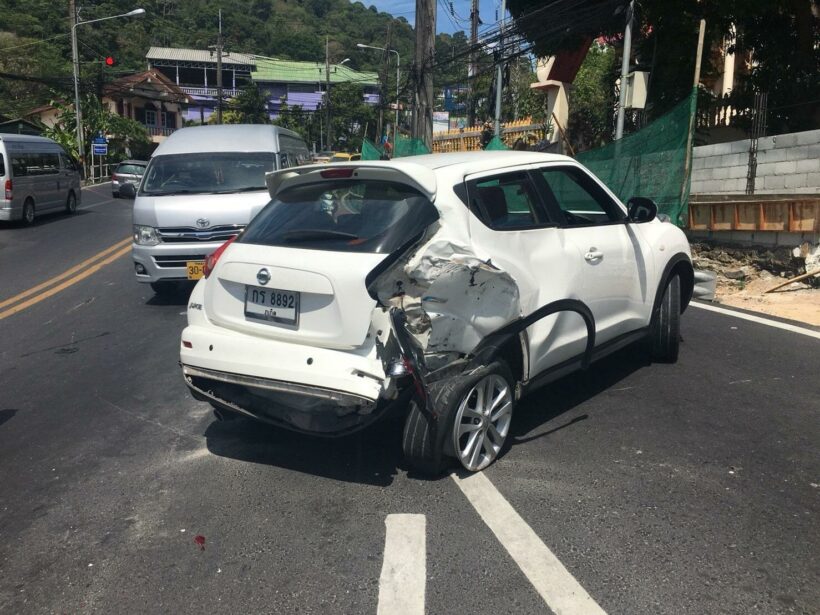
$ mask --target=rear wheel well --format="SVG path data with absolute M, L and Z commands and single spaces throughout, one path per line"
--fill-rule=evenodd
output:
M 520 335 L 515 335 L 510 338 L 499 350 L 495 357 L 503 361 L 508 367 L 514 379 L 515 383 L 525 380 L 524 365 L 524 359 L 522 345 L 522 341 Z

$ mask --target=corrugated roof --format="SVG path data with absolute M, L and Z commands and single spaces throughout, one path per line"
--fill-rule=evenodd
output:
M 252 81 L 298 83 L 317 83 L 326 81 L 325 63 L 264 59 L 256 58 L 256 70 L 251 73 Z M 343 83 L 350 82 L 365 85 L 378 85 L 378 73 L 368 72 L 360 72 L 343 65 L 331 64 L 330 69 L 330 83 Z
M 212 63 L 216 63 L 216 56 L 212 54 L 210 50 L 202 50 L 183 48 L 151 47 L 146 55 L 146 59 L 151 60 L 159 60 L 189 62 Z M 256 61 L 253 55 L 244 53 L 230 52 L 229 55 L 223 55 L 222 63 L 226 65 L 255 65 Z

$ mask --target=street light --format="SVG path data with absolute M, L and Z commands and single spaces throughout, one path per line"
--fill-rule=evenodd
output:
M 372 49 L 391 52 L 396 54 L 397 58 L 396 95 L 396 108 L 394 128 L 394 139 L 393 143 L 394 153 L 397 142 L 397 134 L 399 118 L 399 89 L 400 67 L 400 56 L 398 51 L 391 49 L 389 49 L 357 43 L 357 47 L 363 49 Z
M 137 8 L 126 13 L 84 21 L 80 21 L 76 10 L 72 12 L 72 18 L 74 22 L 71 28 L 73 73 L 75 97 L 76 135 L 77 139 L 78 153 L 83 171 L 83 175 L 85 175 L 84 147 L 82 131 L 82 118 L 79 89 L 79 64 L 76 28 L 80 25 L 93 23 L 123 17 L 133 17 L 145 14 L 144 8 Z

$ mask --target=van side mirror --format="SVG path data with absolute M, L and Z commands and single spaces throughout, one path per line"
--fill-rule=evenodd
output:
M 650 222 L 657 217 L 658 209 L 656 204 L 652 199 L 644 197 L 631 197 L 627 203 L 629 220 L 633 222 L 638 223 Z
M 119 188 L 119 194 L 123 197 L 129 199 L 135 199 L 136 194 L 136 190 L 134 185 L 130 183 L 122 183 Z

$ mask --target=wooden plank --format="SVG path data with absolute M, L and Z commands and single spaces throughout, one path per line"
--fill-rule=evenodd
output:
M 763 218 L 760 230 L 765 231 L 788 231 L 789 206 L 787 202 L 780 201 L 771 203 L 762 202 L 761 205 L 763 212 Z
M 735 208 L 733 203 L 720 203 L 712 206 L 713 216 L 712 221 L 711 230 L 716 231 L 729 231 L 733 230 L 733 226 L 735 214 L 734 213 Z
M 736 202 L 737 217 L 736 230 L 749 231 L 754 231 L 758 230 L 759 216 L 759 208 L 757 203 Z
M 793 232 L 816 232 L 820 226 L 820 204 L 803 201 L 796 201 L 790 204 L 790 230 Z
M 711 205 L 707 203 L 698 203 L 690 202 L 689 206 L 690 214 L 690 229 L 695 230 L 708 230 L 709 228 L 711 212 Z

